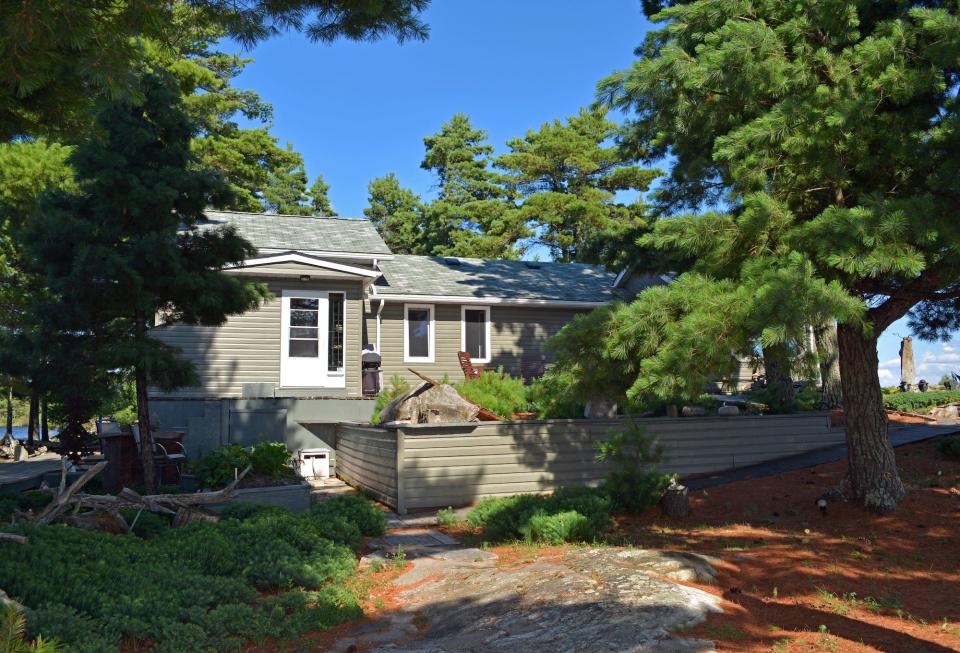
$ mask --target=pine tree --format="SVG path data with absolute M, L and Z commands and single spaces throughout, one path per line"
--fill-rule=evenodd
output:
M 889 439 L 878 378 L 876 339 L 892 322 L 909 313 L 919 334 L 932 338 L 960 325 L 960 227 L 955 219 L 960 150 L 957 95 L 960 22 L 956 6 L 910 3 L 733 1 L 722 4 L 700 0 L 673 6 L 652 17 L 664 26 L 649 33 L 633 66 L 604 80 L 599 89 L 604 102 L 637 116 L 625 127 L 624 146 L 650 162 L 670 156 L 670 174 L 655 194 L 663 213 L 717 206 L 726 212 L 666 220 L 661 235 L 666 246 L 678 246 L 709 264 L 714 274 L 748 288 L 759 271 L 772 276 L 792 261 L 802 262 L 810 283 L 824 281 L 860 306 L 859 313 L 839 304 L 825 314 L 803 308 L 809 298 L 798 292 L 749 299 L 771 344 L 800 337 L 784 328 L 782 315 L 801 316 L 811 325 L 838 318 L 838 346 L 849 455 L 846 491 L 875 512 L 891 511 L 904 494 Z
M 313 214 L 312 207 L 308 204 L 307 183 L 308 179 L 302 156 L 293 151 L 292 145 L 287 144 L 287 163 L 281 167 L 275 167 L 269 174 L 268 180 L 263 192 L 262 204 L 266 211 L 279 214 L 296 215 L 309 215 Z
M 634 166 L 612 141 L 617 132 L 617 125 L 606 118 L 606 110 L 583 110 L 563 122 L 556 120 L 507 143 L 511 151 L 497 158 L 494 165 L 506 171 L 508 181 L 524 198 L 517 215 L 520 221 L 531 226 L 537 242 L 549 248 L 554 259 L 560 261 L 585 260 L 593 242 L 608 240 L 627 230 L 646 225 L 644 204 L 639 201 L 629 204 L 617 203 L 616 192 L 626 190 L 645 192 L 659 171 Z
M 427 29 L 420 17 L 430 0 L 380 0 L 374 3 L 358 3 L 347 0 L 255 0 L 239 3 L 216 0 L 187 0 L 183 3 L 128 0 L 121 2 L 77 2 L 73 0 L 47 0 L 43 2 L 0 2 L 0 129 L 0 141 L 24 134 L 63 136 L 85 128 L 98 100 L 138 96 L 136 63 L 140 61 L 144 38 L 165 44 L 183 36 L 184 30 L 176 28 L 176 13 L 187 8 L 223 30 L 227 36 L 247 46 L 290 29 L 302 30 L 310 40 L 325 43 L 341 38 L 366 42 L 390 35 L 400 41 L 426 39 Z
M 374 179 L 368 184 L 369 207 L 363 210 L 364 214 L 372 223 L 391 250 L 400 254 L 432 254 L 433 244 L 427 241 L 424 226 L 424 206 L 419 197 L 411 191 L 401 187 L 394 173 L 390 173 L 386 176 Z
M 79 145 L 70 158 L 80 191 L 48 195 L 21 239 L 31 270 L 42 275 L 51 298 L 35 307 L 40 327 L 37 335 L 50 362 L 47 368 L 59 375 L 58 393 L 68 415 L 68 432 L 79 432 L 97 401 L 102 401 L 117 370 L 133 369 L 135 374 L 144 474 L 148 491 L 155 488 L 147 384 L 169 389 L 194 381 L 193 366 L 180 358 L 177 351 L 148 335 L 156 315 L 167 321 L 216 325 L 228 316 L 255 307 L 264 295 L 264 288 L 218 272 L 225 264 L 241 262 L 253 248 L 229 228 L 207 232 L 196 228 L 211 197 L 226 190 L 221 180 L 198 168 L 189 146 L 193 127 L 169 81 L 155 74 L 144 74 L 140 83 L 141 102 L 120 101 L 107 104 L 97 117 L 98 134 Z
M 330 185 L 325 182 L 322 175 L 318 175 L 315 179 L 309 190 L 310 200 L 313 215 L 321 216 L 336 217 L 337 215 L 332 206 L 328 194 Z
M 438 197 L 426 207 L 423 224 L 425 240 L 430 244 L 432 254 L 441 255 L 511 258 L 519 255 L 516 245 L 530 234 L 522 218 L 514 211 L 513 194 L 506 186 L 502 177 L 491 169 L 493 147 L 488 143 L 486 131 L 473 127 L 467 115 L 458 112 L 437 133 L 424 138 L 425 155 L 420 167 L 437 175 Z

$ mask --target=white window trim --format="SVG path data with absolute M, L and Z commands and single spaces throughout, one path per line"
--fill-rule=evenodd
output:
M 471 358 L 472 362 L 483 363 L 490 363 L 492 359 L 491 336 L 492 329 L 490 307 L 478 305 L 465 305 L 461 307 L 461 344 L 460 351 L 467 351 L 466 346 L 466 324 L 465 315 L 467 310 L 480 311 L 486 313 L 485 351 L 487 352 L 487 356 L 483 358 Z
M 403 330 L 404 334 L 403 341 L 403 359 L 405 363 L 434 363 L 435 355 L 435 306 L 431 304 L 404 304 L 403 309 Z M 408 313 L 409 309 L 427 309 L 429 313 L 428 346 L 428 356 L 424 357 L 413 357 L 409 356 L 409 334 Z

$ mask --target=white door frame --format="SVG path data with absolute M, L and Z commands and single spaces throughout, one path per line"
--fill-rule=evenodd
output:
M 287 388 L 345 388 L 345 375 L 341 373 L 329 373 L 328 368 L 329 291 L 289 289 L 283 289 L 281 294 L 280 347 L 280 386 Z M 316 358 L 289 357 L 290 333 L 290 301 L 295 298 L 318 299 L 318 354 Z M 344 364 L 346 365 L 346 351 L 344 351 Z

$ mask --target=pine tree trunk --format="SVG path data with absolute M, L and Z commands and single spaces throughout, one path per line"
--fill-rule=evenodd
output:
M 28 418 L 28 429 L 27 446 L 31 449 L 35 446 L 38 421 L 39 405 L 39 391 L 35 386 L 31 385 L 30 394 Z
M 153 451 L 154 445 L 150 425 L 148 397 L 148 382 L 146 372 L 143 366 L 136 366 L 135 371 L 135 379 L 137 406 L 138 423 L 140 435 L 140 452 L 144 475 L 144 483 L 147 494 L 153 494 L 156 490 L 156 474 Z M 147 338 L 145 317 L 143 311 L 137 310 L 135 317 L 136 334 L 138 338 Z
M 48 406 L 48 400 L 45 395 L 41 400 L 41 442 L 49 442 Z
M 784 344 L 763 347 L 764 370 L 768 389 L 772 389 L 774 396 L 774 409 L 783 410 L 794 398 L 793 380 L 791 373 L 791 359 L 789 347 Z
M 837 324 L 832 320 L 824 324 L 815 327 L 814 331 L 822 388 L 822 404 L 828 408 L 835 408 L 840 406 L 843 401 L 837 335 Z
M 13 392 L 12 387 L 8 387 L 6 417 L 6 428 L 5 435 L 12 438 L 13 432 Z
M 877 373 L 878 358 L 876 337 L 864 335 L 860 328 L 841 324 L 838 329 L 839 361 L 846 423 L 848 454 L 848 471 L 847 482 L 850 495 L 863 503 L 870 511 L 881 514 L 892 512 L 906 493 L 898 473 L 894 452 L 888 436 L 888 419 L 883 407 L 881 387 Z

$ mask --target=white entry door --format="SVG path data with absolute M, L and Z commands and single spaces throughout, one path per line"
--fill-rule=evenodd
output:
M 283 290 L 282 297 L 280 381 L 282 387 L 309 387 L 313 388 L 334 387 L 345 387 L 343 352 L 343 295 L 335 292 L 334 315 L 331 315 L 331 293 L 324 291 L 300 290 Z M 340 359 L 331 361 L 331 354 Z

